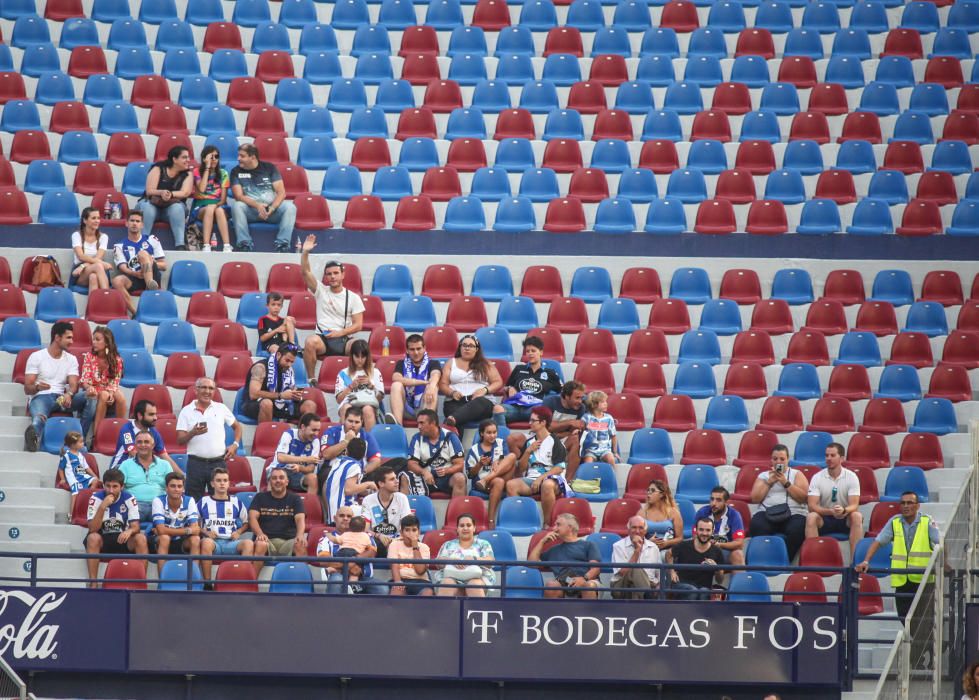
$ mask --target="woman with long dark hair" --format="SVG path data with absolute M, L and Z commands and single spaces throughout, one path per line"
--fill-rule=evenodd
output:
M 174 146 L 168 153 L 166 159 L 155 163 L 148 171 L 144 193 L 138 205 L 144 216 L 144 229 L 147 234 L 151 233 L 157 217 L 163 212 L 167 217 L 177 250 L 186 250 L 185 239 L 185 231 L 187 211 L 185 202 L 193 193 L 193 179 L 191 175 L 192 160 L 190 150 L 184 146 Z
M 457 429 L 469 423 L 478 422 L 492 417 L 494 403 L 490 396 L 499 390 L 503 384 L 500 374 L 494 365 L 483 355 L 479 341 L 474 335 L 465 335 L 460 341 L 454 356 L 445 363 L 439 383 L 439 390 L 446 398 L 443 406 L 446 427 Z
M 80 383 L 88 398 L 96 400 L 96 409 L 93 424 L 93 435 L 97 433 L 100 422 L 105 418 L 110 407 L 114 409 L 115 418 L 126 418 L 126 399 L 120 387 L 120 382 L 123 372 L 123 363 L 118 351 L 112 331 L 107 326 L 97 326 L 93 333 L 92 340 L 92 349 L 83 356 Z
M 351 406 L 360 406 L 363 411 L 363 428 L 369 431 L 376 423 L 384 393 L 383 379 L 380 372 L 374 365 L 367 340 L 359 339 L 350 343 L 348 357 L 348 367 L 338 373 L 335 386 L 335 396 L 338 402 L 339 420 L 343 422 L 347 408 Z
M 70 277 L 70 286 L 87 286 L 89 291 L 109 288 L 108 271 L 112 269 L 112 265 L 104 260 L 108 244 L 108 236 L 100 231 L 101 216 L 97 208 L 87 207 L 82 210 L 79 229 L 71 235 L 71 243 L 74 257 L 72 271 Z
M 222 240 L 224 252 L 232 252 L 227 214 L 224 208 L 227 201 L 227 193 L 230 186 L 229 173 L 221 167 L 218 147 L 210 145 L 204 147 L 201 153 L 201 165 L 193 172 L 194 186 L 191 214 L 192 220 L 200 217 L 205 251 L 217 247 L 216 240 L 212 241 L 212 234 L 215 223 Z

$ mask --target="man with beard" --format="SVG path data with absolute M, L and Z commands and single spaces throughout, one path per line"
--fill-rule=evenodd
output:
M 120 427 L 115 454 L 108 468 L 118 467 L 121 463 L 135 454 L 135 436 L 141 432 L 149 432 L 154 440 L 154 454 L 170 463 L 174 470 L 180 473 L 184 473 L 168 454 L 163 438 L 155 426 L 158 419 L 158 410 L 155 404 L 148 400 L 141 400 L 135 404 L 133 411 L 134 418 Z
M 723 553 L 725 562 L 734 565 L 744 565 L 745 561 L 744 555 L 745 531 L 743 520 L 739 512 L 728 506 L 730 495 L 726 488 L 718 486 L 711 490 L 709 505 L 703 507 L 698 510 L 695 521 L 706 518 L 712 520 L 714 526 L 713 535 L 713 541 Z
M 243 414 L 261 423 L 276 420 L 292 421 L 305 414 L 316 412 L 316 403 L 311 400 L 302 400 L 302 391 L 297 388 L 295 379 L 294 366 L 297 357 L 298 349 L 295 345 L 284 344 L 278 347 L 278 351 L 266 359 L 255 363 L 249 371 L 247 394 L 241 408 Z
M 702 567 L 698 569 L 672 569 L 670 575 L 673 589 L 677 598 L 695 600 L 709 600 L 713 583 L 723 581 L 723 570 L 708 568 L 723 563 L 723 555 L 719 547 L 712 542 L 714 527 L 713 519 L 708 517 L 696 520 L 693 538 L 681 542 L 666 552 L 666 562 L 673 564 L 696 565 Z

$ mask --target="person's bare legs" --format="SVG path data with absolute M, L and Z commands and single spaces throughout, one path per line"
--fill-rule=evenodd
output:
M 112 279 L 112 287 L 120 291 L 124 298 L 128 309 L 131 315 L 135 315 L 136 311 L 136 305 L 129 291 L 131 283 L 127 275 L 120 273 Z
M 393 381 L 390 387 L 390 398 L 391 412 L 398 425 L 403 425 L 405 401 L 404 385 L 398 381 Z
M 223 207 L 216 207 L 215 212 L 215 220 L 217 229 L 222 240 L 223 245 L 230 245 L 230 234 L 229 225 L 226 212 Z
M 202 207 L 199 213 L 204 245 L 211 245 L 211 240 L 212 232 L 214 224 L 214 213 L 217 205 L 212 204 Z
M 321 338 L 317 334 L 312 334 L 306 338 L 304 345 L 303 360 L 310 383 L 314 385 L 316 384 L 315 368 L 317 359 L 325 354 L 326 350 L 325 346 Z

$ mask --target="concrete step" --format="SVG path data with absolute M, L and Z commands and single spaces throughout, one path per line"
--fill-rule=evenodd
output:
M 0 520 L 13 520 L 8 512 L 8 508 L 22 506 L 42 506 L 54 508 L 55 512 L 59 514 L 67 514 L 70 498 L 70 494 L 62 489 L 48 488 L 14 488 L 0 487 Z
M 26 415 L 12 415 L 4 413 L 0 413 L 0 434 L 5 435 L 9 434 L 12 435 L 19 433 L 22 435 L 30 423 L 30 418 Z
M 21 522 L 14 523 L 6 520 L 0 523 L 0 549 L 6 549 L 8 544 L 23 541 L 42 543 L 37 551 L 47 551 L 47 547 L 54 545 L 67 545 L 72 552 L 83 551 L 82 541 L 87 531 L 83 528 L 65 523 L 55 523 L 53 509 L 49 509 L 49 518 L 45 523 Z
M 37 561 L 37 575 L 40 585 L 59 586 L 85 586 L 83 580 L 87 578 L 86 561 L 81 559 L 42 559 Z M 3 558 L 0 562 L 0 580 L 6 585 L 23 581 L 25 585 L 30 581 L 31 573 L 31 559 Z
M 6 470 L 0 469 L 0 488 L 4 489 L 15 488 L 36 488 L 42 485 L 41 475 L 37 472 L 32 470 L 22 471 Z M 54 476 L 51 479 L 51 488 L 54 484 Z
M 21 505 L 17 506 L 6 507 L 0 506 L 0 522 L 10 526 L 19 527 L 26 523 L 50 524 L 55 522 L 56 513 L 54 505 Z

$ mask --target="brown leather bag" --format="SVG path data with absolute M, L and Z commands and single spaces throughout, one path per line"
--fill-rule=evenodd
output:
M 50 256 L 37 256 L 32 259 L 34 264 L 31 284 L 40 287 L 64 286 L 59 266 L 56 260 Z

